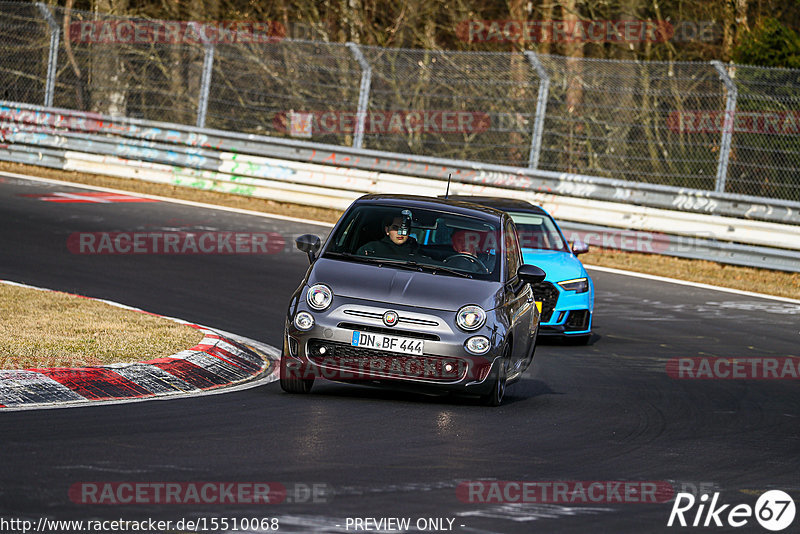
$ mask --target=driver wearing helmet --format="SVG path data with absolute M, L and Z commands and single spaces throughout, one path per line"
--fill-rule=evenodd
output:
M 404 210 L 401 214 L 388 217 L 384 221 L 384 229 L 385 235 L 382 239 L 370 242 L 362 246 L 356 251 L 357 255 L 396 259 L 406 259 L 419 254 L 419 245 L 415 238 L 409 235 L 411 224 L 411 216 L 409 210 Z

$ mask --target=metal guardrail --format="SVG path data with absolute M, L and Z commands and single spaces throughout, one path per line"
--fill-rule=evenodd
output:
M 561 220 L 596 227 L 600 221 L 607 231 L 631 230 L 689 238 L 692 245 L 681 249 L 660 246 L 651 252 L 800 272 L 800 203 L 682 189 L 599 178 L 347 148 L 171 124 L 119 118 L 0 101 L 0 159 L 70 170 L 100 173 L 343 209 L 355 198 L 366 192 L 397 192 L 435 195 L 443 193 L 446 175 L 453 174 L 454 193 L 511 196 L 542 204 Z
M 800 201 L 800 69 L 781 69 L 715 62 L 644 61 L 568 57 L 528 52 L 493 52 L 389 48 L 349 43 L 287 39 L 278 27 L 254 21 L 218 22 L 149 20 L 56 6 L 53 2 L 0 2 L 0 84 L 4 99 L 278 137 L 299 137 L 318 143 L 541 170 L 558 174 L 563 172 L 704 190 Z M 443 112 L 459 118 L 453 122 L 444 118 Z

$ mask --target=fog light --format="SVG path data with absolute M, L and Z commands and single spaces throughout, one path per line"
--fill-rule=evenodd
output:
M 444 367 L 445 371 L 449 373 L 453 371 L 455 368 L 451 363 L 447 363 Z
M 485 354 L 490 348 L 490 343 L 489 339 L 483 336 L 475 336 L 468 339 L 465 344 L 465 347 L 467 351 L 473 354 L 480 355 Z
M 297 329 L 302 331 L 306 331 L 312 328 L 314 324 L 313 316 L 309 313 L 304 311 L 297 314 L 294 319 L 294 324 Z
M 318 351 L 320 355 L 324 355 L 327 351 L 326 347 L 323 346 L 319 348 Z

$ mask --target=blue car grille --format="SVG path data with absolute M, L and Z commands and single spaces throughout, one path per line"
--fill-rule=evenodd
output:
M 533 290 L 536 301 L 542 301 L 542 308 L 540 322 L 544 323 L 549 322 L 558 300 L 559 292 L 557 288 L 550 282 L 540 282 L 533 285 Z
M 567 329 L 572 330 L 586 330 L 589 325 L 590 314 L 588 310 L 574 310 L 569 312 L 566 324 Z

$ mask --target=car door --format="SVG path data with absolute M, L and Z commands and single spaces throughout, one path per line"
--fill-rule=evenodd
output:
M 522 263 L 522 257 L 515 226 L 511 220 L 507 219 L 504 225 L 504 258 L 506 278 L 505 286 L 506 304 L 513 340 L 512 360 L 509 370 L 509 377 L 522 372 L 528 365 L 527 359 L 531 351 L 532 338 L 530 329 L 532 324 L 534 307 L 533 294 L 530 284 L 522 281 L 517 274 L 519 267 Z

